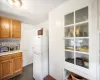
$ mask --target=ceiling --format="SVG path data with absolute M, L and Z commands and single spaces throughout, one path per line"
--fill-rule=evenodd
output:
M 62 3 L 66 1 L 67 0 L 22 0 L 22 6 L 20 8 L 18 7 L 11 6 L 8 2 L 8 0 L 0 0 L 0 15 L 3 16 L 10 17 L 8 18 L 18 19 L 25 23 L 36 24 L 38 24 L 45 21 L 46 20 L 48 20 L 48 13 L 53 9 L 60 5 Z

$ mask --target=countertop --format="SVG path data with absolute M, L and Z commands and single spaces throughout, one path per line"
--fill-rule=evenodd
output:
M 0 53 L 0 56 L 11 54 L 13 54 L 19 52 L 23 52 L 20 50 L 15 50 L 17 51 L 12 51 Z

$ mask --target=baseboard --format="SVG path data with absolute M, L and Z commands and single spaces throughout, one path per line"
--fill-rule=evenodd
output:
M 32 64 L 34 63 L 29 63 L 24 65 L 22 66 L 24 67 Z

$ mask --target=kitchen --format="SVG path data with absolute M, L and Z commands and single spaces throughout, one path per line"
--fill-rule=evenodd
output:
M 100 21 L 100 0 L 48 0 L 0 0 L 0 80 L 35 80 L 71 80 L 81 80 L 79 79 L 88 80 L 100 80 L 100 27 L 99 25 Z
M 43 64 L 47 64 L 45 65 L 45 71 L 44 75 L 46 76 L 48 73 L 48 68 L 46 66 L 48 66 L 48 33 L 47 28 L 41 27 L 43 28 L 38 30 L 38 31 L 31 27 L 34 27 L 26 24 L 24 24 L 17 20 L 13 20 L 5 17 L 0 17 L 1 24 L 0 33 L 1 31 L 0 40 L 0 71 L 1 69 L 0 74 L 1 77 L 0 78 L 1 80 L 3 79 L 7 79 L 12 78 L 17 75 L 22 74 L 23 70 L 22 66 L 23 67 L 24 67 L 28 65 L 32 65 L 32 64 L 34 60 L 35 64 L 38 60 L 38 56 L 36 54 L 35 56 L 36 51 L 40 53 L 41 53 L 41 42 L 40 40 L 45 41 L 44 47 L 45 45 L 46 49 L 44 48 L 43 47 L 44 53 L 43 51 L 44 55 L 44 59 L 47 61 Z M 47 21 L 43 23 L 43 26 L 46 25 L 48 26 L 48 21 Z M 40 69 L 38 68 L 37 67 L 38 64 L 36 64 L 36 67 L 35 66 L 34 64 L 34 66 L 35 70 Z M 33 37 L 30 35 L 33 34 Z M 33 57 L 33 52 L 34 54 L 34 58 Z M 40 48 L 37 47 L 39 47 L 40 45 Z M 31 75 L 33 76 L 32 73 Z M 43 35 L 43 39 L 42 37 Z M 42 27 L 42 24 L 41 25 Z M 7 67 L 9 68 L 6 68 Z

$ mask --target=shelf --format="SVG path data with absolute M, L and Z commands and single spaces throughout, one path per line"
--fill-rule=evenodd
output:
M 84 80 L 90 80 L 91 79 L 95 80 L 92 76 L 92 79 L 91 76 L 89 74 L 83 73 L 77 70 L 70 68 L 66 67 L 66 69 L 64 67 L 64 69 L 69 71 L 76 74 L 85 78 L 87 78 Z M 66 75 L 64 79 L 65 80 L 69 80 L 67 79 L 65 79 L 68 75 Z M 79 79 L 78 78 L 78 80 L 79 80 Z
M 87 79 L 82 77 L 82 76 L 75 73 L 69 70 L 65 69 L 64 70 L 64 75 L 65 73 L 64 80 L 70 80 L 67 78 L 71 75 L 73 75 L 73 76 L 77 78 L 78 77 L 79 79 L 76 80 L 88 80 Z M 73 79 L 75 80 L 77 79 Z M 77 77 L 76 77 L 76 76 L 77 76 Z
M 75 24 L 76 25 L 79 25 L 88 23 L 88 20 L 80 22 L 79 22 Z M 75 25 L 73 24 L 68 25 L 64 26 L 65 27 L 73 27 Z
M 88 20 L 80 22 L 79 22 L 75 24 L 76 25 L 79 25 L 88 23 Z M 64 26 L 65 27 L 73 27 L 75 25 L 73 24 L 68 25 Z
M 74 37 L 77 39 L 89 39 L 89 37 Z
M 89 53 L 87 52 L 75 51 L 75 53 L 83 54 L 89 55 Z M 65 49 L 65 51 L 72 52 L 74 53 L 74 51 L 73 50 L 69 50 Z
M 89 39 L 89 37 L 75 37 L 77 39 Z M 74 37 L 65 37 L 64 39 L 74 39 Z
M 88 23 L 88 20 L 84 21 L 74 24 L 77 25 L 75 26 L 80 25 Z
M 79 66 L 75 64 L 74 64 L 64 61 L 64 67 L 65 69 L 72 68 L 72 69 L 81 71 L 85 73 L 88 73 L 89 69 Z
M 71 25 L 67 25 L 64 27 L 74 27 L 74 24 L 69 24 Z
M 74 37 L 65 37 L 65 39 L 74 39 Z
M 68 66 L 72 66 L 77 65 L 69 62 L 67 62 L 65 61 L 64 64 Z M 65 69 L 66 69 L 66 68 L 65 67 Z
M 75 37 L 77 39 L 89 39 L 89 37 Z M 65 37 L 65 39 L 74 39 L 74 37 L 69 37 Z
M 65 49 L 65 51 L 71 52 L 75 52 L 73 50 L 69 50 Z
M 87 52 L 75 51 L 75 53 L 84 54 L 89 55 L 89 53 Z

